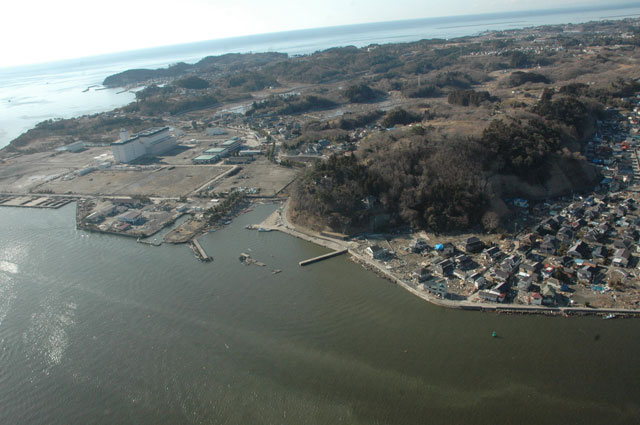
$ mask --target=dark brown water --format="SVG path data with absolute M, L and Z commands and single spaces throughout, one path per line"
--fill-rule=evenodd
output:
M 243 225 L 260 221 L 273 207 L 259 208 L 200 240 L 215 262 L 197 263 L 187 246 L 148 247 L 128 239 L 84 233 L 75 229 L 73 205 L 57 211 L 0 208 L 0 424 L 559 424 L 627 424 L 640 422 L 639 355 L 640 321 L 498 315 L 447 310 L 430 305 L 341 257 L 300 269 L 297 262 L 326 250 L 276 232 L 261 233 L 245 230 Z M 240 252 L 249 252 L 268 267 L 244 266 L 238 261 Z M 500 338 L 490 337 L 495 329 Z

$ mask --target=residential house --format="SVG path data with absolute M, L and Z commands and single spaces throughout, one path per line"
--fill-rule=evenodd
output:
M 586 226 L 588 223 L 585 219 L 581 218 L 572 222 L 570 227 L 574 232 Z
M 422 284 L 422 289 L 440 297 L 445 299 L 448 293 L 447 286 L 446 282 L 439 280 L 431 280 Z
M 520 265 L 520 271 L 530 276 L 533 274 L 537 273 L 542 269 L 542 265 L 541 263 L 536 261 L 529 260 L 527 261 L 526 261 Z
M 606 260 L 608 256 L 608 251 L 606 247 L 601 245 L 597 245 L 593 250 L 591 254 L 593 260 L 600 263 L 604 263 Z
M 478 294 L 481 299 L 485 301 L 496 302 L 500 302 L 502 294 L 496 291 L 490 290 L 480 290 Z M 504 299 L 503 297 L 502 300 Z
M 372 245 L 368 247 L 367 247 L 365 251 L 372 259 L 379 260 L 385 260 L 389 258 L 390 254 L 388 250 L 377 245 Z
M 413 253 L 420 253 L 424 251 L 424 250 L 428 248 L 428 244 L 427 243 L 424 239 L 418 238 L 414 240 L 413 240 L 411 244 L 410 243 L 410 248 Z
M 526 245 L 531 246 L 535 245 L 538 241 L 538 236 L 533 233 L 529 233 L 519 238 L 518 239 L 519 244 L 522 245 Z
M 568 227 L 562 227 L 558 232 L 556 236 L 559 241 L 563 244 L 567 244 L 567 245 L 573 240 L 574 236 L 574 232 Z
M 527 292 L 532 285 L 533 284 L 533 280 L 531 276 L 526 274 L 521 273 L 517 275 L 517 287 L 519 291 L 523 292 Z
M 626 248 L 620 248 L 615 251 L 613 255 L 612 264 L 619 267 L 627 267 L 631 258 L 631 252 Z
M 434 268 L 435 272 L 439 275 L 443 277 L 444 277 L 448 276 L 452 274 L 455 268 L 455 265 L 452 260 L 448 259 L 445 259 L 436 264 Z
M 484 243 L 476 237 L 472 236 L 463 240 L 460 244 L 459 248 L 460 250 L 469 254 L 481 252 L 484 247 Z
M 511 274 L 503 270 L 498 269 L 494 271 L 491 275 L 493 279 L 493 281 L 499 284 L 501 284 L 507 282 L 511 275 Z
M 498 262 L 504 255 L 501 250 L 497 247 L 494 247 L 496 246 L 485 249 L 482 254 L 482 259 L 488 264 L 494 264 Z
M 462 269 L 467 269 L 472 267 L 473 263 L 473 261 L 471 257 L 467 255 L 462 254 L 457 256 L 456 256 L 454 260 L 458 267 Z
M 629 246 L 637 241 L 639 235 L 637 229 L 633 228 L 630 228 L 625 230 L 622 234 L 623 240 L 628 241 L 628 246 Z
M 621 249 L 628 248 L 631 244 L 632 242 L 627 239 L 628 240 L 622 239 L 616 239 L 613 243 L 613 247 L 616 249 Z
M 555 305 L 557 302 L 557 295 L 556 291 L 552 286 L 548 285 L 547 285 L 542 288 L 541 296 L 542 294 L 543 298 L 542 303 L 546 305 Z
M 502 294 L 504 294 L 508 292 L 511 286 L 508 282 L 508 281 L 505 280 L 504 282 L 501 282 L 496 285 L 493 289 L 493 290 L 498 292 Z
M 442 249 L 440 252 L 443 256 L 448 257 L 453 256 L 455 253 L 455 247 L 453 244 L 449 243 L 445 243 L 444 245 L 443 243 Z
M 411 275 L 414 280 L 419 283 L 421 283 L 431 278 L 431 274 L 428 268 L 426 267 L 421 267 L 414 271 Z
M 596 243 L 602 240 L 602 236 L 600 232 L 596 229 L 589 229 L 583 236 L 583 240 L 590 243 Z
M 571 246 L 567 252 L 567 256 L 568 255 L 575 258 L 588 258 L 589 253 L 591 252 L 591 248 L 586 243 L 579 239 L 573 246 Z
M 515 255 L 511 255 L 503 260 L 498 267 L 502 270 L 506 272 L 511 276 L 518 270 L 521 261 L 520 257 Z
M 576 274 L 579 282 L 586 283 L 584 284 L 590 283 L 593 281 L 596 274 L 597 270 L 594 266 L 590 265 L 586 265 L 582 267 L 576 272 Z
M 548 235 L 546 236 L 545 236 L 542 242 L 538 248 L 538 251 L 544 254 L 549 255 L 555 255 L 557 251 L 557 239 L 553 236 Z
M 453 270 L 453 276 L 463 281 L 465 281 L 467 276 L 467 274 L 464 270 L 457 268 Z
M 545 283 L 548 285 L 552 286 L 556 291 L 561 290 L 565 285 L 560 282 L 557 278 L 552 277 L 552 278 L 547 279 Z
M 600 216 L 600 211 L 596 208 L 589 208 L 585 213 L 584 218 L 590 220 L 594 220 L 599 218 Z
M 544 279 L 548 279 L 548 278 L 556 276 L 557 272 L 557 267 L 554 266 L 549 264 L 546 264 L 544 268 L 542 269 L 541 273 Z
M 518 255 L 520 255 L 524 257 L 528 256 L 532 251 L 532 246 L 521 243 L 519 243 L 517 248 L 516 251 Z
M 536 292 L 534 292 L 530 295 L 529 300 L 529 304 L 532 305 L 536 305 L 540 306 L 542 305 L 543 297 L 540 293 Z
M 474 290 L 479 290 L 483 289 L 486 285 L 486 280 L 482 273 L 477 272 L 467 277 L 467 282 L 472 283 L 474 286 Z
M 627 209 L 624 207 L 620 205 L 619 205 L 613 209 L 613 214 L 618 218 L 620 218 L 626 216 L 627 212 Z
M 554 234 L 559 230 L 564 219 L 562 216 L 553 216 L 555 217 L 550 217 L 542 222 L 543 229 L 545 229 L 546 230 L 548 234 Z
M 609 233 L 611 230 L 611 226 L 606 222 L 602 223 L 600 223 L 596 228 L 601 237 L 606 237 Z

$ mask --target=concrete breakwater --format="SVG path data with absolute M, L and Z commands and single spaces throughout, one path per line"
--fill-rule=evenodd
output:
M 197 258 L 201 260 L 201 261 L 208 262 L 213 260 L 213 258 L 209 256 L 201 246 L 197 239 L 193 239 L 190 244 Z
M 327 259 L 332 258 L 336 256 L 341 255 L 349 251 L 346 249 L 341 249 L 343 250 L 338 250 L 333 252 L 305 260 L 299 262 L 299 266 L 304 266 L 312 264 Z

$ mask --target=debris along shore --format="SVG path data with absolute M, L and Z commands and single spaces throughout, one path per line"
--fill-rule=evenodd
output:
M 246 265 L 256 265 L 261 267 L 265 267 L 267 265 L 263 263 L 252 258 L 249 254 L 245 253 L 241 253 L 239 257 L 239 260 Z
M 358 252 L 358 243 L 350 241 L 341 241 L 330 239 L 308 229 L 303 229 L 288 222 L 286 217 L 287 203 L 283 208 L 279 209 L 257 226 L 280 231 L 307 241 L 339 251 L 346 250 L 351 256 L 352 260 L 373 271 L 417 296 L 431 303 L 442 307 L 476 311 L 484 311 L 508 314 L 536 314 L 568 316 L 573 315 L 579 316 L 584 315 L 609 315 L 614 314 L 618 317 L 640 317 L 640 310 L 605 308 L 575 307 L 553 307 L 530 305 L 522 305 L 491 303 L 479 301 L 445 299 L 429 292 L 421 285 L 415 285 L 398 277 L 383 265 L 368 257 Z M 246 254 L 241 254 L 241 261 L 246 261 L 250 256 Z

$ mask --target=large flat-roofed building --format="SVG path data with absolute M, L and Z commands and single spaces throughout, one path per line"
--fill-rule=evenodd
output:
M 119 222 L 123 222 L 133 224 L 138 224 L 142 222 L 143 218 L 141 212 L 136 210 L 130 210 L 118 216 L 117 219 Z
M 228 156 L 228 151 L 226 148 L 222 147 L 216 147 L 208 149 L 204 152 L 204 154 L 211 155 L 217 155 L 221 157 L 225 157 Z
M 229 154 L 232 154 L 240 150 L 240 149 L 242 145 L 242 141 L 238 139 L 231 139 L 222 143 L 221 146 L 226 149 Z
M 199 156 L 192 159 L 192 162 L 196 164 L 209 164 L 214 163 L 219 161 L 220 157 L 217 155 L 212 155 L 204 154 Z
M 177 144 L 175 138 L 170 135 L 169 131 L 169 127 L 157 127 L 147 129 L 128 138 L 128 133 L 124 130 L 121 131 L 121 136 L 119 141 L 111 143 L 112 152 L 116 163 L 129 163 L 143 156 L 150 156 L 159 155 L 173 149 Z

